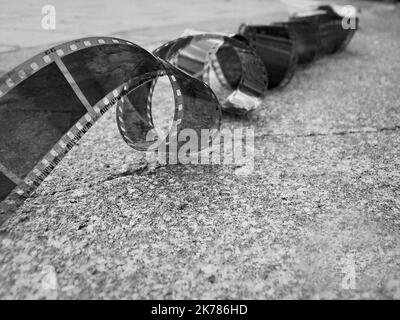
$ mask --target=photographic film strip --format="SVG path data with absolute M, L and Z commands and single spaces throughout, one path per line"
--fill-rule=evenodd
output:
M 350 7 L 338 6 L 324 5 L 318 7 L 314 10 L 299 13 L 290 18 L 288 22 L 282 23 L 288 26 L 296 36 L 298 44 L 299 64 L 310 63 L 320 56 L 338 53 L 344 50 L 350 42 L 358 28 L 359 20 L 355 9 L 349 10 Z M 354 26 L 345 29 L 342 22 L 348 19 L 354 19 Z
M 93 37 L 76 40 L 57 46 L 37 55 L 6 74 L 0 77 L 0 226 L 41 183 L 51 172 L 68 152 L 111 106 L 116 105 L 117 120 L 119 131 L 127 144 L 139 151 L 152 150 L 157 142 L 164 142 L 168 147 L 169 133 L 164 137 L 153 136 L 152 140 L 148 142 L 148 133 L 155 130 L 152 115 L 152 82 L 162 76 L 168 77 L 174 96 L 174 113 L 173 122 L 177 132 L 187 128 L 194 130 L 200 135 L 201 129 L 219 129 L 221 118 L 221 107 L 213 91 L 204 83 L 192 77 L 133 43 L 120 39 L 104 37 Z
M 268 87 L 268 76 L 267 69 L 260 58 L 246 43 L 244 37 L 239 37 L 240 40 L 227 35 L 217 34 L 196 34 L 182 37 L 164 44 L 153 52 L 157 56 L 170 62 L 174 65 L 190 75 L 207 83 L 214 91 L 219 99 L 224 111 L 239 114 L 244 114 L 254 109 L 261 104 L 262 100 L 265 98 Z
M 279 24 L 284 25 L 288 27 L 296 36 L 297 49 L 298 59 L 298 64 L 307 64 L 312 62 L 316 60 L 321 54 L 321 40 L 319 34 L 319 30 L 317 20 L 309 19 L 292 19 L 292 20 Z
M 286 86 L 292 78 L 295 72 L 298 60 L 297 45 L 297 39 L 291 28 L 284 25 L 256 25 L 242 24 L 239 28 L 239 34 L 244 37 L 259 56 L 265 65 L 268 72 L 269 80 L 269 88 L 276 88 Z
M 325 14 L 319 15 L 319 24 L 323 53 L 328 54 L 338 53 L 344 50 L 350 42 L 358 28 L 359 20 L 355 8 L 350 12 L 346 12 L 346 7 L 340 6 L 323 5 L 318 7 L 318 10 L 323 10 Z M 355 23 L 354 28 L 349 28 L 347 29 L 343 28 L 343 19 L 354 19 Z
M 238 34 L 231 35 L 212 33 L 190 34 L 166 43 L 151 53 L 137 45 L 125 40 L 107 37 L 93 37 L 76 40 L 57 46 L 37 55 L 0 77 L 0 226 L 43 181 L 71 149 L 105 112 L 115 105 L 118 129 L 124 141 L 133 148 L 140 151 L 157 151 L 160 144 L 165 144 L 167 153 L 176 152 L 186 141 L 176 141 L 176 136 L 184 129 L 195 130 L 200 138 L 202 129 L 215 130 L 220 128 L 222 111 L 243 115 L 259 106 L 266 96 L 268 89 L 284 87 L 290 82 L 298 64 L 310 63 L 320 56 L 339 52 L 347 46 L 357 30 L 359 20 L 355 9 L 350 11 L 345 7 L 324 5 L 310 11 L 296 14 L 287 21 L 268 25 L 241 24 Z M 154 91 L 161 76 L 167 78 L 172 89 L 174 102 L 173 118 L 168 130 L 162 134 L 157 129 L 152 115 Z M 355 26 L 348 28 L 343 27 L 344 19 L 353 19 Z
M 306 64 L 314 61 L 321 56 L 340 52 L 345 49 L 352 39 L 358 27 L 359 19 L 355 8 L 347 6 L 340 6 L 322 5 L 313 10 L 298 13 L 291 17 L 288 21 L 275 23 L 271 25 L 260 25 L 242 24 L 239 29 L 239 33 L 248 39 L 249 44 L 259 55 L 265 64 L 269 75 L 269 88 L 282 87 L 289 83 L 295 71 L 296 64 Z M 343 22 L 349 19 L 353 19 L 355 23 L 351 28 L 344 28 Z

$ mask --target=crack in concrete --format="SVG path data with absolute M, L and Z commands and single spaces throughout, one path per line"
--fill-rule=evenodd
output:
M 400 124 L 392 127 L 373 128 L 367 129 L 359 129 L 343 131 L 337 131 L 325 133 L 319 132 L 314 132 L 303 134 L 287 134 L 281 133 L 283 134 L 269 134 L 269 133 L 256 136 L 255 135 L 255 139 L 259 139 L 267 137 L 286 137 L 301 138 L 305 138 L 323 136 L 342 136 L 360 134 L 371 134 L 385 132 L 391 132 L 400 130 Z

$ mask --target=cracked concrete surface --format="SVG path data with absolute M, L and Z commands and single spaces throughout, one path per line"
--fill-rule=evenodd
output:
M 149 169 L 142 155 L 124 144 L 117 130 L 113 110 L 100 120 L 20 210 L 1 228 L 0 251 L 0 297 L 4 299 L 27 298 L 91 299 L 98 298 L 169 299 L 192 298 L 284 299 L 400 298 L 400 196 L 400 131 L 400 58 L 400 6 L 360 1 L 355 3 L 363 8 L 361 28 L 346 51 L 299 70 L 287 89 L 270 92 L 262 107 L 245 118 L 224 116 L 224 126 L 229 128 L 250 127 L 255 129 L 255 171 L 242 175 L 235 166 L 172 166 Z M 354 265 L 355 289 L 345 289 L 343 283 L 349 263 Z M 2 70 L 15 56 L 4 54 L 0 64 Z M 30 52 L 17 52 L 18 59 Z

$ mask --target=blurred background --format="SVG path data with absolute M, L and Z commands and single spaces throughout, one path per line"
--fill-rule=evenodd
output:
M 246 0 L 213 0 L 199 1 L 195 0 L 155 1 L 133 0 L 116 0 L 112 1 L 100 0 L 90 0 L 86 1 L 76 0 L 65 1 L 61 0 L 17 1 L 0 0 L 0 53 L 12 51 L 22 48 L 59 43 L 81 37 L 103 35 L 111 35 L 125 37 L 142 45 L 152 41 L 162 41 L 181 34 L 184 28 L 199 28 L 213 30 L 236 32 L 239 24 L 244 21 L 259 22 L 265 23 L 284 19 L 293 8 L 306 6 L 314 2 L 310 0 Z M 41 10 L 46 4 L 54 7 L 56 11 L 56 30 L 43 30 L 42 25 L 42 20 L 45 15 Z

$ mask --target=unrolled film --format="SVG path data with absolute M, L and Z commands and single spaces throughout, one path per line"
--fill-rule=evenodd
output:
M 57 46 L 37 55 L 0 77 L 0 224 L 41 184 L 66 154 L 110 107 L 116 104 L 118 128 L 124 140 L 133 148 L 143 151 L 151 149 L 155 144 L 156 136 L 152 141 L 148 141 L 148 134 L 154 127 L 151 107 L 152 81 L 161 76 L 167 76 L 173 89 L 175 102 L 174 123 L 177 133 L 186 128 L 194 130 L 200 135 L 201 129 L 218 129 L 221 121 L 221 107 L 212 90 L 204 83 L 191 77 L 168 63 L 156 57 L 139 46 L 125 40 L 105 37 L 100 38 L 94 37 L 76 40 Z M 168 135 L 162 139 L 169 140 Z
M 167 153 L 176 151 L 168 147 L 170 137 L 187 128 L 194 129 L 199 136 L 202 129 L 219 129 L 222 110 L 239 114 L 245 114 L 259 106 L 267 94 L 267 89 L 285 86 L 289 83 L 298 64 L 308 63 L 323 55 L 339 52 L 347 46 L 358 27 L 358 17 L 355 11 L 348 15 L 344 7 L 324 5 L 306 13 L 294 15 L 289 21 L 267 25 L 242 24 L 239 28 L 239 33 L 235 35 L 205 33 L 186 36 L 166 43 L 151 53 L 129 41 L 106 37 L 93 37 L 76 40 L 52 48 L 23 63 L 0 78 L 0 223 L 28 197 L 88 130 L 112 105 L 116 105 L 116 112 L 118 128 L 125 142 L 137 150 L 146 151 L 163 142 L 167 145 Z M 161 137 L 154 133 L 149 140 L 149 132 L 156 132 L 152 116 L 152 98 L 157 79 L 162 76 L 168 77 L 174 96 L 174 132 Z M 343 28 L 343 20 L 351 17 L 356 23 L 356 28 Z

